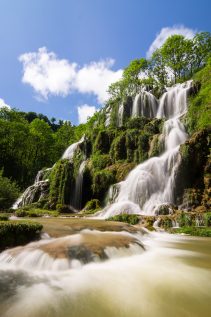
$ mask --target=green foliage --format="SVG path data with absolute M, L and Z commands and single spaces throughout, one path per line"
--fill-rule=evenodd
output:
M 62 153 L 69 144 L 74 139 L 72 136 L 72 128 L 70 123 L 66 123 L 60 122 L 60 124 L 51 123 L 46 116 L 40 114 L 38 115 L 32 112 L 28 113 L 21 112 L 14 109 L 10 110 L 1 107 L 0 112 L 0 169 L 4 168 L 4 176 L 16 180 L 17 184 L 23 189 L 33 182 L 38 170 L 41 170 L 45 166 L 50 167 L 61 157 Z
M 89 214 L 93 214 L 100 210 L 101 206 L 101 204 L 99 200 L 97 199 L 93 199 L 89 201 L 88 201 L 85 206 L 83 210 L 84 213 Z
M 9 220 L 9 215 L 5 213 L 0 213 L 0 221 L 5 221 Z
M 188 226 L 184 227 L 175 229 L 171 229 L 170 233 L 177 233 L 181 234 L 181 233 L 190 235 L 195 236 L 207 237 L 211 237 L 211 228 L 203 228 L 189 227 Z
M 17 217 L 38 217 L 49 216 L 56 217 L 60 214 L 59 213 L 58 211 L 53 211 L 41 209 L 37 209 L 31 208 L 33 209 L 27 208 L 19 208 L 21 209 L 17 209 L 15 213 Z
M 57 204 L 63 204 L 61 205 L 69 204 L 71 188 L 73 177 L 74 170 L 73 165 L 69 160 L 64 159 L 58 161 L 53 168 L 50 177 L 50 196 L 49 194 L 50 206 L 51 208 L 55 208 Z
M 135 224 L 139 223 L 139 217 L 137 215 L 133 214 L 122 214 L 118 215 L 111 217 L 106 220 L 111 221 L 116 221 L 123 222 L 133 225 L 137 225 Z
M 98 153 L 100 152 L 98 152 L 94 153 L 91 157 L 91 161 L 92 167 L 96 170 L 101 170 L 107 167 L 107 166 L 111 165 L 111 159 L 109 155 L 108 154 L 104 154 L 102 155 Z
M 210 227 L 211 225 L 211 212 L 207 213 L 204 215 L 205 221 L 206 226 Z
M 8 247 L 12 247 L 25 244 L 39 238 L 41 231 L 43 226 L 40 224 L 35 222 L 27 221 L 0 221 L 0 250 L 2 250 Z
M 193 39 L 187 39 L 182 35 L 173 35 L 168 38 L 162 46 L 154 52 L 149 60 L 142 58 L 131 61 L 129 65 L 124 69 L 122 78 L 117 82 L 111 85 L 108 90 L 111 99 L 107 102 L 114 101 L 120 104 L 126 96 L 133 96 L 139 92 L 143 86 L 150 86 L 154 93 L 159 96 L 166 85 L 171 85 L 174 83 L 186 80 L 205 65 L 211 53 L 211 34 L 208 32 L 200 32 L 202 33 L 197 33 Z
M 130 118 L 126 124 L 126 128 L 129 129 L 143 129 L 145 126 L 150 120 L 148 118 L 144 117 L 133 117 L 135 118 Z
M 110 150 L 110 156 L 113 162 L 115 162 L 121 160 L 126 160 L 127 156 L 126 139 L 126 134 L 124 133 L 122 133 L 113 140 Z
M 183 212 L 177 217 L 177 222 L 178 222 L 180 227 L 190 226 L 194 223 L 193 222 L 191 215 Z
M 188 112 L 186 119 L 186 122 L 189 133 L 191 134 L 197 130 L 210 127 L 211 119 L 211 59 L 210 57 L 206 66 L 194 76 L 195 81 L 200 83 L 201 84 L 201 88 L 199 92 L 194 96 L 190 98 L 190 102 Z
M 114 134 L 112 130 L 111 130 L 105 129 L 107 130 L 100 130 L 98 133 L 94 143 L 93 150 L 94 153 L 100 151 L 98 152 L 102 154 L 106 154 L 109 152 L 110 146 L 114 137 Z
M 115 182 L 115 178 L 113 174 L 109 171 L 104 169 L 105 170 L 98 171 L 94 173 L 93 178 L 93 183 L 92 188 L 93 192 L 93 196 L 99 198 L 101 201 L 109 188 L 109 186 Z
M 3 177 L 3 171 L 0 170 L 0 209 L 2 209 L 2 210 L 10 208 L 17 198 L 18 198 L 19 194 L 19 189 L 15 182 L 13 182 L 9 179 L 5 177 Z

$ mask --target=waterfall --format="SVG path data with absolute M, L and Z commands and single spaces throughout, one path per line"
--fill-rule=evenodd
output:
M 124 105 L 122 104 L 120 104 L 118 111 L 118 118 L 117 116 L 118 121 L 117 126 L 120 127 L 123 125 L 123 119 L 124 109 Z
M 73 157 L 76 151 L 80 145 L 81 144 L 84 142 L 85 138 L 84 134 L 81 139 L 77 142 L 70 145 L 65 151 L 62 156 L 62 159 L 67 159 L 71 160 Z
M 149 92 L 145 91 L 144 91 L 136 95 L 136 96 L 133 103 L 132 112 L 132 117 L 142 116 L 150 118 L 154 118 L 156 116 L 158 103 L 156 97 Z
M 80 210 L 82 206 L 82 201 L 83 183 L 83 179 L 84 171 L 86 166 L 86 162 L 84 159 L 81 164 L 79 168 L 77 177 L 76 178 L 75 185 L 71 194 L 71 196 L 70 205 L 78 210 Z
M 183 84 L 179 84 L 172 87 L 161 97 L 157 111 L 157 118 L 165 117 L 167 119 L 164 124 L 162 132 L 165 152 L 160 156 L 151 158 L 135 167 L 129 174 L 125 181 L 121 182 L 118 187 L 119 191 L 113 200 L 109 199 L 114 203 L 105 208 L 99 215 L 100 217 L 107 218 L 123 212 L 141 214 L 155 214 L 156 209 L 163 204 L 171 204 L 175 202 L 174 192 L 175 186 L 175 175 L 180 162 L 179 146 L 188 138 L 184 126 L 180 120 L 181 116 L 187 111 L 187 97 L 192 85 L 192 80 Z M 135 97 L 133 109 L 133 115 L 138 114 L 138 111 L 141 111 L 142 115 L 152 114 L 153 106 L 153 102 L 149 103 L 149 112 L 145 107 L 143 92 Z M 142 105 L 140 109 L 139 105 Z
M 12 209 L 17 209 L 26 205 L 29 205 L 35 202 L 39 201 L 47 195 L 49 187 L 49 180 L 41 180 L 39 181 L 36 177 L 34 184 L 28 187 L 12 206 Z

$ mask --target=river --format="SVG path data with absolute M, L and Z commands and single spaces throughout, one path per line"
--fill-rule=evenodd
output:
M 75 220 L 75 227 L 69 224 L 67 219 L 54 222 L 49 219 L 44 221 L 44 228 L 50 233 L 54 232 L 54 238 L 49 238 L 47 233 L 40 242 L 35 242 L 23 247 L 7 250 L 0 255 L 0 317 L 102 317 L 106 316 L 125 317 L 206 317 L 211 316 L 211 239 L 174 235 L 163 233 L 149 233 L 143 229 L 101 221 L 92 222 L 88 230 L 86 220 L 83 228 L 83 220 Z M 64 229 L 64 235 L 61 229 L 61 223 Z M 50 225 L 46 225 L 48 221 Z

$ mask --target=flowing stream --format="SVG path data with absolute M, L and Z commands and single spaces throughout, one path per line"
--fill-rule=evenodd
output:
M 82 230 L 77 233 L 62 237 L 47 239 L 32 243 L 26 246 L 7 250 L 0 254 L 0 317 L 7 317 L 104 317 L 179 317 L 209 317 L 211 313 L 211 253 L 211 240 L 203 238 L 199 239 L 193 238 L 181 237 L 155 233 L 151 234 L 140 231 L 130 233 L 125 231 L 115 232 L 92 230 Z

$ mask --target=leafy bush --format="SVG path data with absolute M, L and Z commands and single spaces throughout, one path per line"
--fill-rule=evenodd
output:
M 22 245 L 39 238 L 41 231 L 43 227 L 41 224 L 35 222 L 25 221 L 1 221 L 0 224 L 0 250 L 2 250 L 8 247 L 13 247 L 18 245 Z
M 100 201 L 97 199 L 93 199 L 89 201 L 88 201 L 85 206 L 83 210 L 84 213 L 89 214 L 97 212 L 101 207 Z
M 189 133 L 191 134 L 197 130 L 210 127 L 211 117 L 211 75 L 210 77 L 211 69 L 211 58 L 210 58 L 206 66 L 194 76 L 194 79 L 200 83 L 201 84 L 201 88 L 197 95 L 194 96 L 190 98 L 190 103 L 188 112 L 186 120 L 187 120 L 187 125 Z
M 172 229 L 169 231 L 172 233 L 180 233 L 180 234 L 182 233 L 194 236 L 209 237 L 211 237 L 211 228 L 201 228 L 193 227 L 189 226 L 189 228 L 187 225 L 187 227 Z
M 142 130 L 146 124 L 150 121 L 148 118 L 144 117 L 133 117 L 135 118 L 130 118 L 126 124 L 126 128 L 131 129 L 140 129 Z
M 60 214 L 59 213 L 58 211 L 54 211 L 41 209 L 30 209 L 23 208 L 16 210 L 16 212 L 15 213 L 17 217 L 36 217 L 49 216 L 56 217 Z
M 177 221 L 178 222 L 180 227 L 189 226 L 191 226 L 193 222 L 191 215 L 190 215 L 186 213 L 183 212 L 178 216 Z
M 114 183 L 115 183 L 115 179 L 114 174 L 107 170 L 101 170 L 103 171 L 96 172 L 93 177 L 93 183 L 92 188 L 94 196 L 98 197 L 99 199 L 103 199 L 104 194 L 106 193 L 109 188 L 110 185 Z
M 97 169 L 101 170 L 110 165 L 111 165 L 111 160 L 109 155 L 108 154 L 100 155 L 98 151 L 97 153 L 93 154 L 91 158 L 92 166 L 95 168 L 93 169 Z
M 2 209 L 2 210 L 10 208 L 17 198 L 18 198 L 19 194 L 19 189 L 16 183 L 5 177 L 3 177 L 3 172 L 1 169 L 0 174 L 0 209 Z
M 211 226 L 211 212 L 207 213 L 204 215 L 205 221 L 205 225 L 207 226 Z
M 9 220 L 9 215 L 4 213 L 0 213 L 0 221 L 5 221 Z
M 137 215 L 133 214 L 122 214 L 118 215 L 111 217 L 106 220 L 111 221 L 116 221 L 130 223 L 128 224 L 134 225 L 138 223 L 139 221 L 139 217 Z

